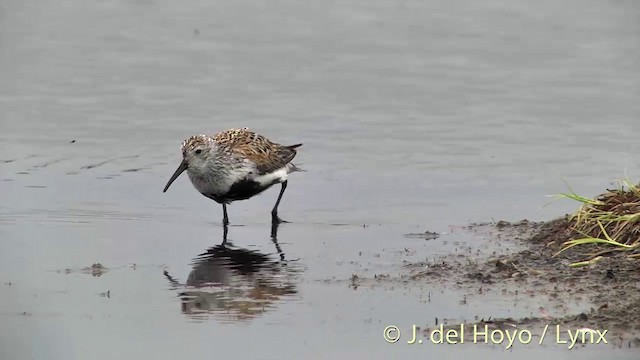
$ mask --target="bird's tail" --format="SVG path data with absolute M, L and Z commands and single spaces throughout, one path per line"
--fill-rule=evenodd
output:
M 306 170 L 302 169 L 294 164 L 290 163 L 288 165 L 288 173 L 299 172 L 306 172 Z M 295 149 L 303 145 L 302 143 L 299 143 L 297 144 L 286 146 L 287 149 L 294 151 L 294 157 L 295 155 Z
M 292 163 L 289 163 L 288 166 L 288 170 L 287 168 L 288 173 L 299 172 L 305 172 L 307 171 L 303 169 Z

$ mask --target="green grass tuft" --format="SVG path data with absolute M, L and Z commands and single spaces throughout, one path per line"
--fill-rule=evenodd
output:
M 640 258 L 640 184 L 635 184 L 627 179 L 618 180 L 617 188 L 608 190 L 604 193 L 594 198 L 588 198 L 577 194 L 569 188 L 569 192 L 553 196 L 557 199 L 569 199 L 582 204 L 569 218 L 571 229 L 582 237 L 564 242 L 561 248 L 554 256 L 558 255 L 572 248 L 590 246 L 589 249 L 597 249 L 586 255 L 586 260 L 571 264 L 571 266 L 581 266 L 588 265 L 605 255 L 617 252 L 625 252 L 631 260 Z

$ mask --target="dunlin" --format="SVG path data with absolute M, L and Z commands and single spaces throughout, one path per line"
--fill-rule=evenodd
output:
M 303 144 L 284 146 L 273 142 L 265 137 L 255 133 L 246 128 L 226 130 L 211 136 L 201 134 L 189 137 L 181 145 L 183 160 L 166 185 L 162 192 L 166 192 L 169 187 L 180 174 L 186 170 L 189 178 L 195 188 L 203 195 L 223 205 L 223 222 L 225 226 L 229 223 L 227 211 L 227 205 L 235 201 L 248 199 L 261 193 L 275 184 L 281 184 L 281 190 L 272 211 L 272 222 L 277 223 L 284 222 L 278 216 L 278 207 L 286 189 L 288 181 L 288 174 L 294 172 L 302 170 L 290 162 L 296 155 L 296 149 Z

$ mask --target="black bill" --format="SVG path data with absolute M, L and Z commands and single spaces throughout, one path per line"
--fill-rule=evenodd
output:
M 179 166 L 169 180 L 164 189 L 163 192 L 166 192 L 170 186 L 180 174 L 186 170 L 188 166 L 187 162 L 183 160 Z

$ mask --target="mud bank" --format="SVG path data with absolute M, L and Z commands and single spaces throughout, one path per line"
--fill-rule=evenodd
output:
M 474 224 L 456 229 L 473 233 L 475 237 L 489 241 L 490 247 L 512 248 L 516 250 L 500 254 L 494 253 L 488 256 L 482 256 L 473 251 L 440 257 L 430 261 L 405 263 L 405 272 L 398 277 L 374 275 L 372 280 L 362 276 L 352 278 L 352 287 L 369 284 L 402 283 L 412 288 L 436 285 L 464 290 L 469 296 L 489 294 L 511 301 L 516 305 L 527 303 L 538 310 L 525 317 L 502 318 L 486 317 L 465 322 L 465 336 L 472 337 L 474 327 L 505 330 L 525 329 L 540 336 L 546 326 L 555 330 L 556 326 L 593 335 L 596 343 L 598 331 L 606 333 L 607 344 L 618 347 L 640 348 L 640 261 L 629 258 L 622 254 L 607 256 L 594 263 L 579 267 L 568 266 L 584 258 L 585 247 L 575 251 L 567 251 L 555 256 L 562 244 L 573 236 L 567 217 L 547 222 L 532 222 L 525 220 L 513 223 L 502 221 L 495 223 Z M 460 319 L 437 319 L 420 330 L 427 337 L 444 322 L 444 329 L 460 329 Z M 466 295 L 459 302 L 464 303 L 469 299 Z

